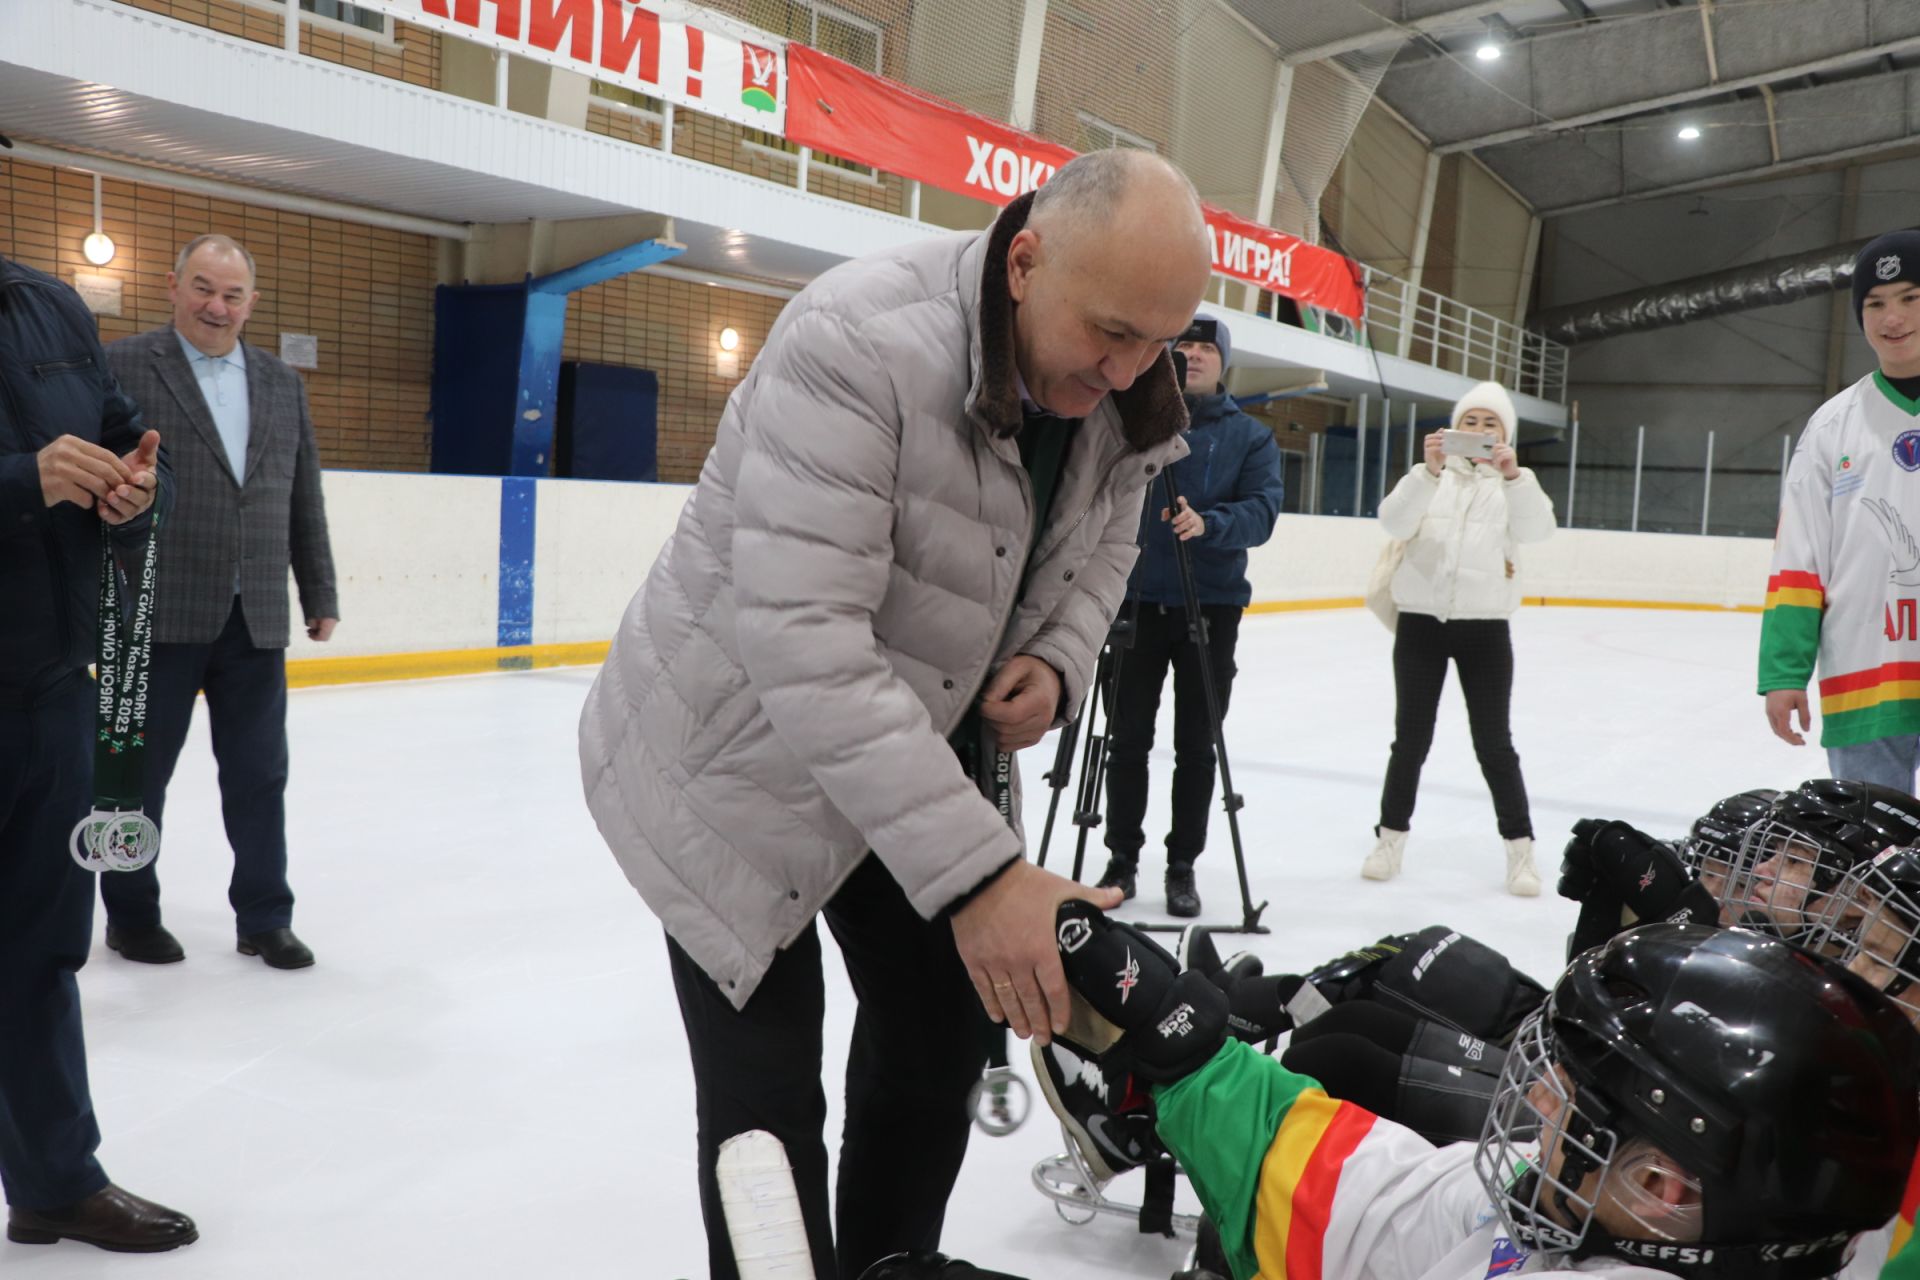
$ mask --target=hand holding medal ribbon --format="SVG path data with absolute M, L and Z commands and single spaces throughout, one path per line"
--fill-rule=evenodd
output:
M 91 871 L 136 871 L 150 864 L 159 852 L 160 834 L 157 825 L 142 812 L 149 680 L 160 517 L 156 511 L 146 543 L 129 622 L 121 610 L 120 577 L 110 537 L 102 536 L 98 632 L 96 725 L 93 810 L 75 826 L 69 852 L 82 867 Z

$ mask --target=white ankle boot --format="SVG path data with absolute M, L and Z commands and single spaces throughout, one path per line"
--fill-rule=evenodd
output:
M 1379 881 L 1390 880 L 1399 874 L 1403 855 L 1409 832 L 1377 827 L 1378 839 L 1374 848 L 1364 861 L 1361 872 L 1364 878 Z
M 1507 863 L 1506 887 L 1514 896 L 1537 897 L 1541 891 L 1541 881 L 1533 859 L 1533 840 L 1529 838 L 1504 840 Z

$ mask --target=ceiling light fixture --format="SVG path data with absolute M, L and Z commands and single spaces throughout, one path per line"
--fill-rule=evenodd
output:
M 732 352 L 738 348 L 740 339 L 737 330 L 730 326 L 722 329 L 719 336 L 719 344 L 722 351 Z
M 102 179 L 96 172 L 93 176 L 93 231 L 83 240 L 82 251 L 87 261 L 94 266 L 104 266 L 111 262 L 116 252 L 116 246 L 110 237 L 104 233 L 102 226 Z
M 1677 136 L 1680 140 L 1687 141 L 1697 140 L 1701 135 L 1701 130 L 1695 125 L 1686 125 L 1679 129 Z
M 1498 43 L 1489 39 L 1477 47 L 1475 55 L 1481 62 L 1489 62 L 1497 60 L 1502 56 L 1502 51 Z

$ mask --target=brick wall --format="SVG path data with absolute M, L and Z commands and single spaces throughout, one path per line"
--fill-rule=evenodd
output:
M 720 331 L 729 325 L 739 332 L 739 375 L 745 375 L 785 303 L 780 299 L 667 279 L 641 272 L 581 290 L 570 298 L 564 348 L 564 359 L 651 369 L 659 376 L 658 461 L 661 481 L 689 483 L 697 478 L 726 401 L 739 379 L 722 377 L 715 367 Z
M 165 278 L 179 248 L 196 235 L 219 231 L 247 245 L 258 264 L 260 297 L 244 336 L 277 355 L 280 331 L 317 335 L 320 367 L 304 373 L 323 464 L 335 468 L 425 471 L 431 454 L 428 418 L 435 243 L 430 238 L 256 207 L 112 179 L 103 184 L 103 224 L 117 246 L 115 260 L 95 269 L 81 257 L 81 243 L 92 227 L 92 181 L 85 174 L 0 159 L 0 253 L 71 282 L 76 271 L 112 276 L 123 282 L 123 315 L 100 319 L 101 339 L 108 342 L 170 322 Z
M 657 148 L 660 142 L 661 126 L 633 112 L 589 99 L 586 126 L 588 132 L 645 147 Z
M 395 21 L 393 41 L 355 35 L 339 27 L 303 19 L 301 33 L 301 52 L 322 60 L 430 88 L 440 88 L 440 37 L 436 32 Z M 284 40 L 284 12 L 234 0 L 117 0 L 129 6 L 260 43 L 281 46 Z

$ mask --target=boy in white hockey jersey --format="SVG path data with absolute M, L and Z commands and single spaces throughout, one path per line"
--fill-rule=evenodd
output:
M 1885 997 L 1837 965 L 1758 934 L 1674 924 L 1645 925 L 1578 959 L 1517 1037 L 1482 1141 L 1435 1148 L 1408 1130 L 1328 1095 L 1253 1046 L 1226 1039 L 1226 996 L 1200 972 L 1185 973 L 1147 936 L 1074 902 L 1060 909 L 1057 937 L 1077 1008 L 1066 1040 L 1153 1084 L 1158 1129 L 1215 1222 L 1236 1280 L 1472 1280 L 1509 1275 L 1722 1280 L 1824 1280 L 1843 1269 L 1858 1235 L 1889 1222 L 1920 1141 L 1920 1035 Z
M 1920 760 L 1920 231 L 1900 231 L 1873 240 L 1856 259 L 1852 285 L 1855 314 L 1879 362 L 1879 369 L 1818 409 L 1802 435 L 1788 474 L 1763 618 L 1758 685 L 1775 735 L 1797 746 L 1810 723 L 1807 689 L 1818 658 L 1822 738 L 1833 776 L 1875 782 L 1912 793 Z

